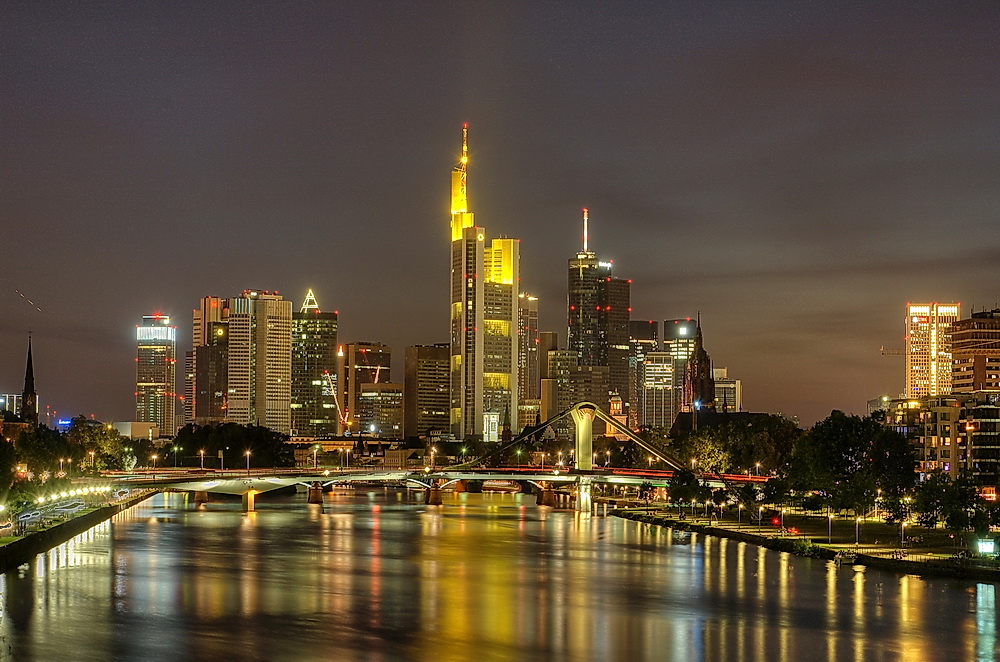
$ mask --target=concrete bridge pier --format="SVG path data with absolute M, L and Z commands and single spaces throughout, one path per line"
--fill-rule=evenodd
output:
M 209 497 L 207 491 L 194 491 L 194 502 L 196 505 L 205 504 L 209 502 Z
M 256 490 L 250 489 L 242 495 L 242 511 L 247 513 L 254 512 L 255 508 L 254 506 L 255 500 Z
M 458 480 L 454 483 L 454 493 L 463 493 L 467 492 L 467 484 L 466 480 L 462 479 Z
M 425 505 L 443 505 L 441 491 L 438 483 L 434 481 L 425 493 Z
M 556 498 L 554 490 L 548 486 L 541 489 L 538 494 L 537 501 L 537 505 L 539 506 L 556 507 Z
M 322 486 L 317 482 L 313 482 L 308 489 L 308 504 L 323 504 L 323 493 Z
M 578 484 L 578 488 L 575 511 L 579 512 L 590 513 L 593 507 L 592 494 L 592 477 L 588 476 L 581 476 Z

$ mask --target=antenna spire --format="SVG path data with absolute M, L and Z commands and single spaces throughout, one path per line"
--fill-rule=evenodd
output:
M 317 301 L 311 288 L 308 291 L 300 309 L 301 314 L 309 311 L 320 312 Z
M 583 208 L 583 252 L 588 252 L 588 234 L 589 212 L 588 208 Z

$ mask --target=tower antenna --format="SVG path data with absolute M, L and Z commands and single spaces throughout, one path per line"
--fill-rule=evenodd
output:
M 462 152 L 460 160 L 461 178 L 461 192 L 463 199 L 467 200 L 467 174 L 468 152 L 468 123 L 463 123 L 462 144 Z
M 588 208 L 583 208 L 583 251 L 584 253 L 588 252 L 588 232 L 589 212 Z

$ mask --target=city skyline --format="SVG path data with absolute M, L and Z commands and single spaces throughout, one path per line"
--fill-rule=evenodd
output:
M 10 90 L 0 103 L 7 248 L 0 304 L 0 392 L 20 392 L 27 332 L 33 332 L 35 379 L 40 401 L 65 414 L 128 421 L 134 408 L 134 320 L 155 310 L 181 321 L 208 294 L 269 287 L 296 301 L 311 287 L 327 308 L 341 310 L 340 339 L 386 343 L 401 357 L 406 346 L 448 341 L 447 174 L 455 159 L 455 131 L 465 121 L 474 132 L 475 185 L 469 203 L 483 227 L 520 239 L 522 289 L 539 297 L 539 330 L 565 332 L 565 259 L 580 247 L 579 209 L 590 208 L 592 245 L 632 279 L 633 319 L 660 320 L 700 315 L 713 361 L 744 381 L 746 409 L 798 415 L 806 425 L 836 409 L 863 413 L 868 398 L 903 391 L 904 364 L 878 347 L 903 348 L 903 305 L 908 301 L 961 301 L 963 314 L 997 306 L 995 218 L 1000 191 L 997 7 L 984 3 L 948 9 L 920 3 L 737 6 L 556 4 L 530 6 L 329 7 L 248 5 L 237 16 L 218 7 L 158 8 L 123 3 L 99 9 L 9 6 L 0 32 L 12 55 L 0 65 Z M 190 329 L 180 324 L 178 354 L 190 348 Z M 460 54 L 440 46 L 458 34 Z M 148 250 L 155 243 L 161 262 L 151 268 Z

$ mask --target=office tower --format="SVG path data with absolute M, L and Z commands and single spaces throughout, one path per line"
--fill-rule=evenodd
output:
M 539 367 L 539 380 L 544 379 L 548 377 L 548 356 L 550 351 L 559 349 L 559 336 L 558 332 L 547 331 L 539 333 L 538 355 Z
M 322 312 L 312 290 L 309 289 L 299 311 L 292 315 L 292 341 L 291 428 L 293 436 L 313 437 L 328 434 L 336 434 L 338 430 L 337 407 L 335 396 L 335 380 L 337 372 L 337 347 L 338 311 Z
M 716 411 L 726 413 L 743 411 L 742 398 L 742 385 L 741 380 L 728 377 L 728 368 L 713 368 L 713 374 L 715 386 L 715 407 Z
M 684 377 L 687 363 L 694 351 L 698 325 L 696 321 L 689 318 L 682 319 L 671 319 L 663 321 L 663 351 L 670 355 L 672 364 L 671 379 L 672 396 L 670 402 L 671 409 L 668 413 L 671 421 L 670 426 L 681 409 L 683 398 Z
M 518 299 L 519 318 L 518 323 L 519 346 L 518 357 L 518 376 L 519 400 L 538 399 L 540 395 L 539 356 L 538 298 L 525 293 L 520 293 Z
M 547 377 L 541 381 L 540 417 L 544 421 L 564 411 L 578 402 L 587 401 L 608 406 L 608 366 L 580 366 L 578 352 L 571 350 L 550 350 L 548 354 L 547 362 L 548 368 Z M 557 436 L 564 439 L 570 439 L 573 433 L 573 424 L 569 416 L 553 424 Z M 593 432 L 598 435 L 603 434 L 605 430 L 605 423 L 598 419 L 593 422 Z
M 612 261 L 600 261 L 595 253 L 589 250 L 588 237 L 589 211 L 584 209 L 584 233 L 583 250 L 569 260 L 568 277 L 568 334 L 567 349 L 578 352 L 581 366 L 608 366 L 609 390 L 620 395 L 629 393 L 628 354 L 629 350 L 630 281 L 612 276 Z M 607 408 L 608 398 L 602 398 L 598 405 Z
M 24 384 L 17 413 L 23 422 L 33 425 L 38 425 L 38 402 L 34 382 L 31 339 L 29 334 Z
M 451 186 L 451 279 L 450 312 L 451 356 L 450 424 L 452 434 L 459 438 L 475 436 L 492 439 L 494 435 L 484 435 L 484 429 L 497 429 L 502 416 L 515 413 L 518 390 L 518 282 L 519 240 L 506 238 L 492 239 L 487 247 L 485 228 L 475 225 L 474 213 L 469 211 L 467 181 L 468 149 L 468 130 L 466 124 L 463 128 L 462 156 L 452 171 Z
M 646 353 L 643 359 L 642 375 L 643 381 L 642 397 L 641 426 L 648 428 L 670 429 L 680 408 L 679 403 L 680 392 L 675 386 L 677 380 L 675 379 L 676 361 L 673 353 L 652 351 Z
M 637 429 L 645 424 L 643 417 L 644 406 L 642 402 L 644 387 L 643 367 L 646 355 L 651 352 L 659 351 L 659 325 L 658 321 L 632 320 L 629 324 L 630 348 L 628 360 L 629 375 L 628 408 L 629 419 L 628 424 L 632 429 Z
M 219 424 L 226 421 L 228 396 L 228 321 L 211 321 L 204 324 L 204 343 L 193 348 L 193 360 L 189 363 L 195 368 L 193 396 L 191 400 L 194 405 L 193 419 L 189 421 L 199 425 Z
M 362 431 L 360 413 L 360 401 L 363 385 L 386 383 L 390 381 L 391 358 L 391 349 L 387 346 L 372 342 L 357 342 L 344 345 L 340 351 L 337 382 L 341 425 L 340 434 L 354 434 Z
M 282 433 L 288 433 L 290 428 L 292 303 L 276 293 L 257 290 L 245 290 L 241 296 L 230 298 L 228 302 L 228 387 L 227 420 L 231 422 L 264 426 Z
M 987 390 L 1000 390 L 1000 308 L 989 311 L 973 312 L 970 319 L 960 320 L 953 323 L 949 332 L 950 338 L 952 362 L 951 393 L 964 393 Z
M 948 395 L 951 391 L 951 374 L 952 364 L 949 333 L 950 326 L 960 318 L 960 303 L 924 303 L 918 304 L 908 303 L 906 309 L 906 320 L 905 325 L 906 397 L 913 399 L 929 396 Z
M 410 346 L 405 349 L 404 366 L 404 437 L 409 438 L 421 438 L 445 433 L 449 430 L 450 346 L 447 342 L 438 344 Z
M 716 397 L 713 371 L 711 359 L 703 345 L 703 339 L 699 316 L 696 328 L 695 343 L 691 354 L 686 365 L 684 374 L 682 411 L 714 410 Z
M 218 324 L 228 322 L 228 300 L 213 296 L 208 296 L 201 299 L 199 307 L 192 312 L 192 349 L 185 353 L 184 419 L 187 424 L 196 422 L 198 408 L 197 403 L 199 389 L 197 379 L 197 356 L 199 347 L 216 344 L 220 341 L 216 336 L 219 332 Z M 214 383 L 210 385 L 203 384 L 200 390 L 204 392 L 215 392 L 220 384 Z M 208 411 L 216 411 L 218 403 L 200 408 L 204 417 Z M 226 391 L 227 386 L 224 382 L 221 390 Z
M 137 353 L 136 358 L 136 421 L 156 424 L 162 437 L 172 437 L 176 428 L 175 414 L 176 390 L 176 327 L 171 325 L 169 316 L 154 314 L 143 316 L 141 323 L 136 328 Z
M 378 383 L 363 383 L 359 385 L 357 410 L 358 414 L 357 419 L 359 434 L 376 438 L 399 440 L 403 438 L 403 417 L 404 401 L 403 384 L 380 382 Z

